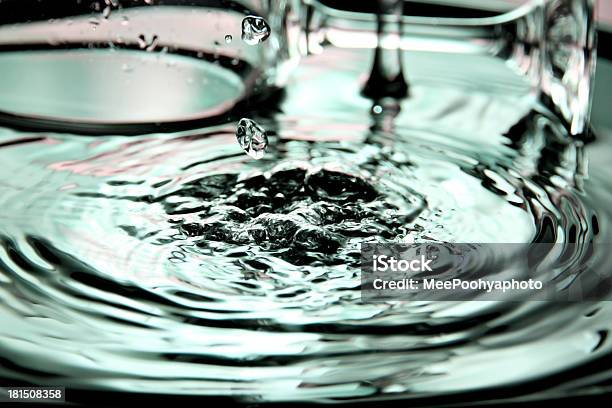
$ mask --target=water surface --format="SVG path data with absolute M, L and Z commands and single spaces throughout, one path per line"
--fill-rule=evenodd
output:
M 543 242 L 574 243 L 605 242 L 609 224 L 607 165 L 601 161 L 588 167 L 589 147 L 570 139 L 554 120 L 532 112 L 534 98 L 529 87 L 499 61 L 412 53 L 404 62 L 412 96 L 400 104 L 388 100 L 375 103 L 359 96 L 360 76 L 368 71 L 369 54 L 329 49 L 324 55 L 305 60 L 281 104 L 252 106 L 251 118 L 268 130 L 269 147 L 261 161 L 247 156 L 236 141 L 235 122 L 173 134 L 97 137 L 69 134 L 1 130 L 0 315 L 0 376 L 8 380 L 95 390 L 234 397 L 241 401 L 311 401 L 425 398 L 466 391 L 477 391 L 519 384 L 515 396 L 536 392 L 547 397 L 581 393 L 611 375 L 605 367 L 571 383 L 573 369 L 606 356 L 610 347 L 607 336 L 612 310 L 607 303 L 384 302 L 363 303 L 360 296 L 359 245 L 364 242 Z

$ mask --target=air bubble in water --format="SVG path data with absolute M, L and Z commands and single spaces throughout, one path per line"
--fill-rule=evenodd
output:
M 225 37 L 225 41 L 228 45 L 229 44 L 232 42 L 233 38 L 231 35 L 226 35 Z
M 238 122 L 236 133 L 237 141 L 245 152 L 251 157 L 257 160 L 263 158 L 266 149 L 268 145 L 268 139 L 265 130 L 254 121 L 250 119 L 244 118 Z
M 269 25 L 263 18 L 255 16 L 248 16 L 243 19 L 242 24 L 242 40 L 250 45 L 254 45 L 258 44 L 267 40 L 270 35 L 271 31 Z

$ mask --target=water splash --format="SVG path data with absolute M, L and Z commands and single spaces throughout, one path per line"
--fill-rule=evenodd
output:
M 280 108 L 258 106 L 252 117 L 266 117 L 266 129 L 275 135 L 274 146 L 259 160 L 252 160 L 236 148 L 236 127 L 229 123 L 174 134 L 100 138 L 62 134 L 35 134 L 2 130 L 0 142 L 0 203 L 5 221 L 0 224 L 0 357 L 0 376 L 15 382 L 158 394 L 225 396 L 248 402 L 277 401 L 337 402 L 419 398 L 418 402 L 466 390 L 474 400 L 489 398 L 495 387 L 513 385 L 513 395 L 534 394 L 530 379 L 553 378 L 553 387 L 537 382 L 545 396 L 560 396 L 583 386 L 551 374 L 569 372 L 610 352 L 609 330 L 612 312 L 609 302 L 572 304 L 467 302 L 364 302 L 360 295 L 359 246 L 361 242 L 557 242 L 567 250 L 604 237 L 610 226 L 608 167 L 599 160 L 586 178 L 582 144 L 569 142 L 564 130 L 546 116 L 522 110 L 526 100 L 503 74 L 469 82 L 455 76 L 465 56 L 449 65 L 412 55 L 412 98 L 402 101 L 382 101 L 370 110 L 371 102 L 357 97 L 356 77 L 367 69 L 368 59 L 327 53 L 328 63 L 342 62 L 344 69 L 321 73 L 322 62 L 311 58 L 301 66 L 304 81 L 296 81 Z M 608 364 L 591 378 L 583 377 L 584 388 L 610 379 Z M 303 103 L 313 90 L 327 90 L 334 87 L 314 104 Z M 593 266 L 610 269 L 599 252 L 593 254 Z M 431 80 L 433 71 L 450 67 L 441 80 Z M 584 259 L 585 252 L 564 252 L 566 259 Z M 501 86 L 499 93 L 488 93 L 482 84 Z
M 268 146 L 268 138 L 265 130 L 254 121 L 250 119 L 244 118 L 238 122 L 236 130 L 236 137 L 239 144 L 244 151 L 251 157 L 257 160 L 262 159 Z
M 377 0 L 378 7 L 377 20 L 377 38 L 378 42 L 374 52 L 374 57 L 370 74 L 362 90 L 363 95 L 374 100 L 379 100 L 383 98 L 387 98 L 402 99 L 408 96 L 408 85 L 404 77 L 403 68 L 402 52 L 400 48 L 388 49 L 383 44 L 384 41 L 389 40 L 390 37 L 397 42 L 399 41 L 399 34 L 389 34 L 394 32 L 398 33 L 402 33 L 401 20 L 403 13 L 404 0 Z
M 264 18 L 256 16 L 248 16 L 243 19 L 242 24 L 242 40 L 246 43 L 250 45 L 256 45 L 265 41 L 270 37 L 271 31 L 270 27 Z

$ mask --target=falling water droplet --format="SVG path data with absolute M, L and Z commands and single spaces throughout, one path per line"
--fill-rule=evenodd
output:
M 112 10 L 118 8 L 119 4 L 118 0 L 104 0 L 105 6 L 102 12 L 102 15 L 104 19 L 108 19 L 110 17 Z
M 231 35 L 226 35 L 225 37 L 225 41 L 228 45 L 229 44 L 232 42 L 233 38 Z
M 373 122 L 371 129 L 375 132 L 393 133 L 395 128 L 395 121 L 401 110 L 401 102 L 394 98 L 384 98 L 375 102 L 371 109 L 371 115 Z
M 263 18 L 255 16 L 248 16 L 243 19 L 242 24 L 242 40 L 250 45 L 255 45 L 263 42 L 267 40 L 270 35 L 271 31 L 269 25 Z
M 104 9 L 102 14 L 104 19 L 108 19 L 111 13 L 111 8 L 110 6 L 106 6 Z
M 268 139 L 265 130 L 254 121 L 250 119 L 244 118 L 238 122 L 236 133 L 237 141 L 245 152 L 251 157 L 257 160 L 263 158 L 266 149 L 268 145 Z

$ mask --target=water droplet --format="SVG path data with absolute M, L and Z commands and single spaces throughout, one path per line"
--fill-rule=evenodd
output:
M 265 41 L 269 37 L 271 32 L 270 28 L 268 24 L 263 18 L 255 16 L 248 16 L 243 19 L 242 24 L 242 40 L 250 45 L 255 45 Z
M 229 44 L 232 42 L 233 38 L 231 35 L 226 35 L 225 37 L 225 41 L 228 45 Z
M 243 150 L 251 157 L 257 160 L 263 158 L 266 149 L 268 145 L 268 139 L 265 130 L 254 121 L 243 117 L 238 123 L 236 131 L 236 136 L 239 143 Z
M 118 8 L 119 6 L 118 0 L 104 0 L 105 6 L 102 12 L 102 15 L 104 19 L 108 19 L 110 16 L 113 8 Z
M 141 49 L 145 49 L 148 53 L 154 51 L 158 44 L 158 39 L 157 35 L 153 35 L 149 38 L 148 38 L 143 34 L 142 34 L 138 36 L 138 44 Z
M 145 37 L 142 33 L 138 38 L 138 44 L 141 49 L 142 49 L 146 48 L 147 44 Z

